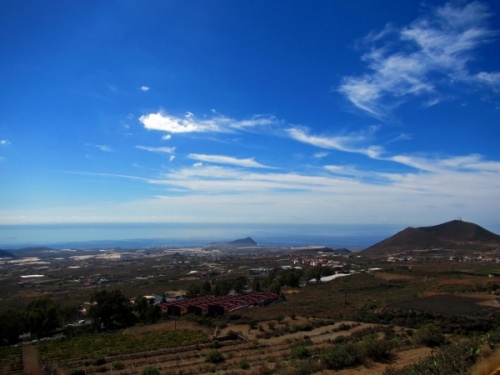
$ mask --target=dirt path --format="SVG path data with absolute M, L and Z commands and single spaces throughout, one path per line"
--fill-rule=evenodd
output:
M 44 373 L 39 363 L 37 347 L 34 345 L 25 345 L 23 348 L 23 365 L 24 371 L 26 375 L 43 375 Z

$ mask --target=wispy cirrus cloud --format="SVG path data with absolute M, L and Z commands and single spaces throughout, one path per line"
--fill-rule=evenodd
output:
M 195 154 L 190 154 L 187 156 L 191 159 L 203 162 L 232 165 L 243 167 L 252 168 L 272 168 L 256 162 L 253 158 L 237 158 L 229 156 L 219 155 Z
M 366 155 L 372 158 L 378 158 L 385 150 L 380 146 L 370 145 L 366 146 L 365 144 L 371 137 L 376 128 L 373 127 L 361 132 L 344 135 L 328 136 L 310 134 L 308 129 L 304 127 L 292 127 L 287 129 L 288 135 L 294 140 L 321 148 L 326 149 L 342 151 L 352 153 L 357 153 Z
M 495 92 L 500 92 L 500 72 L 490 72 L 492 73 L 485 72 L 481 72 L 474 76 L 474 78 L 477 82 L 482 83 L 492 88 Z
M 497 161 L 485 160 L 483 156 L 478 154 L 455 156 L 427 156 L 424 154 L 390 154 L 388 150 L 381 146 L 368 144 L 374 131 L 373 129 L 363 132 L 349 135 L 335 136 L 314 135 L 309 133 L 307 128 L 288 128 L 288 133 L 290 137 L 298 141 L 324 149 L 336 150 L 345 152 L 362 154 L 372 159 L 380 161 L 396 163 L 420 171 L 439 174 L 444 174 L 450 171 L 473 172 L 485 174 L 490 173 L 500 173 L 500 162 Z M 358 170 L 354 171 L 353 167 L 335 166 L 326 166 L 325 168 L 330 171 L 341 174 L 345 174 L 360 175 L 365 173 Z M 404 134 L 401 139 L 408 139 L 409 136 Z
M 342 94 L 356 107 L 375 117 L 384 117 L 391 109 L 412 98 L 422 98 L 424 105 L 435 105 L 448 95 L 445 90 L 456 82 L 470 83 L 479 82 L 495 90 L 499 88 L 499 72 L 483 72 L 471 73 L 467 64 L 474 59 L 474 51 L 481 45 L 490 41 L 497 33 L 486 26 L 490 15 L 487 6 L 479 2 L 472 2 L 462 6 L 456 3 L 450 3 L 438 8 L 431 14 L 416 20 L 408 26 L 398 29 L 389 25 L 382 32 L 372 33 L 365 38 L 364 43 L 368 51 L 362 58 L 367 64 L 368 71 L 364 74 L 345 77 L 338 90 Z
M 176 148 L 174 147 L 153 147 L 137 145 L 138 146 L 134 146 L 138 149 L 156 153 L 171 154 L 175 153 Z
M 107 145 L 97 144 L 93 144 L 87 143 L 86 146 L 93 147 L 98 149 L 103 152 L 113 152 L 113 150 L 111 146 Z
M 252 128 L 274 124 L 279 121 L 273 116 L 268 116 L 256 115 L 246 119 L 236 119 L 228 117 L 212 111 L 212 116 L 206 116 L 199 120 L 193 113 L 189 112 L 182 117 L 174 116 L 159 112 L 142 115 L 139 120 L 147 130 L 156 130 L 166 132 L 171 134 L 188 133 L 226 132 L 237 130 L 248 130 Z

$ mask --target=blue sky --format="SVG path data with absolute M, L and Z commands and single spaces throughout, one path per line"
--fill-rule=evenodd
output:
M 497 2 L 368 0 L 344 1 L 92 1 L 0 1 L 0 174 L 0 224 L 83 222 L 148 222 L 319 223 L 432 225 L 459 217 L 499 231 L 500 227 L 500 8 Z

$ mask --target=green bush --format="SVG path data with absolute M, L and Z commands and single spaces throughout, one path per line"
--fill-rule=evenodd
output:
M 310 353 L 307 347 L 303 345 L 299 345 L 291 348 L 291 358 L 294 359 L 305 359 L 309 357 L 310 357 Z
M 104 358 L 102 357 L 98 357 L 94 359 L 92 363 L 95 366 L 100 366 L 105 364 L 106 362 Z
M 125 367 L 124 363 L 118 360 L 112 362 L 112 368 L 116 370 L 121 370 L 125 368 Z
M 220 363 L 224 361 L 224 357 L 222 353 L 218 350 L 213 350 L 206 354 L 205 361 L 209 363 L 213 363 L 215 364 Z
M 379 340 L 376 334 L 371 334 L 361 340 L 358 344 L 360 346 L 360 350 L 361 354 L 375 361 L 385 360 L 389 356 L 390 346 L 390 342 L 386 340 Z
M 439 346 L 445 343 L 445 336 L 437 326 L 433 324 L 426 324 L 418 329 L 414 336 L 414 340 L 417 344 L 421 344 L 430 347 L 434 347 Z
M 247 358 L 243 358 L 239 361 L 239 365 L 241 369 L 245 370 L 250 368 L 250 366 L 249 362 Z
M 469 374 L 472 366 L 479 357 L 481 341 L 476 340 L 464 340 L 448 346 L 443 346 L 430 356 L 417 363 L 410 365 L 398 370 L 392 369 L 385 371 L 383 375 L 405 375 L 438 374 Z
M 294 329 L 298 331 L 310 331 L 313 329 L 313 325 L 309 322 L 304 322 L 306 323 L 297 324 L 293 326 Z
M 324 351 L 321 355 L 321 359 L 324 364 L 328 369 L 332 369 L 336 370 L 356 365 L 359 361 L 359 357 L 357 356 L 356 349 L 353 344 L 347 343 L 349 344 L 339 344 L 332 347 Z
M 160 374 L 159 370 L 154 367 L 150 366 L 146 366 L 141 372 L 140 374 L 143 375 L 160 375 Z

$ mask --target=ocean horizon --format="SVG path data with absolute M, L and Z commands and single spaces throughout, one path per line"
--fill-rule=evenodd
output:
M 16 249 L 43 246 L 59 249 L 70 248 L 133 248 L 163 246 L 202 246 L 214 242 L 227 242 L 242 238 L 250 237 L 260 245 L 304 246 L 313 245 L 329 246 L 335 248 L 364 249 L 405 228 L 394 225 L 358 225 L 336 224 L 277 224 L 193 223 L 108 223 L 98 224 L 85 224 L 0 225 L 0 249 Z

